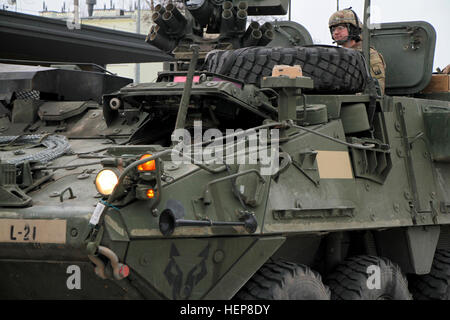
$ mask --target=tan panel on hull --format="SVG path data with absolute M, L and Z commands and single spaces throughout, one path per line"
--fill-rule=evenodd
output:
M 62 244 L 66 243 L 66 220 L 56 220 L 20 219 L 0 219 L 0 242 L 19 243 L 49 243 Z
M 318 151 L 317 157 L 317 161 L 320 179 L 353 179 L 353 176 L 349 153 L 345 151 Z

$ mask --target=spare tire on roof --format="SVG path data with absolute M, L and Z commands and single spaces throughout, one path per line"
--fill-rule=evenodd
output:
M 250 84 L 260 85 L 262 77 L 271 76 L 274 65 L 300 65 L 303 71 L 303 75 L 312 78 L 314 82 L 314 90 L 304 90 L 323 93 L 355 93 L 363 91 L 367 81 L 368 73 L 362 53 L 356 50 L 330 46 L 286 47 L 251 47 L 234 50 L 222 51 L 213 51 L 206 57 L 206 71 L 219 74 L 234 78 Z

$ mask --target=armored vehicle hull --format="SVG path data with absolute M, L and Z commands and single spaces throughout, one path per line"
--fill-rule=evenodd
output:
M 228 29 L 217 22 L 210 27 L 222 31 L 221 42 L 203 41 L 189 18 L 184 27 L 194 32 L 181 34 L 169 28 L 160 34 L 153 27 L 149 41 L 166 49 L 183 40 L 200 41 L 199 46 L 174 53 L 191 59 L 186 72 L 180 63 L 161 73 L 155 83 L 132 84 L 103 93 L 101 101 L 67 101 L 54 94 L 52 99 L 27 100 L 14 98 L 1 100 L 4 108 L 0 178 L 0 290 L 2 298 L 99 299 L 404 299 L 448 299 L 449 287 L 443 279 L 434 288 L 423 285 L 432 277 L 448 279 L 450 267 L 450 100 L 417 98 L 428 83 L 417 73 L 418 85 L 401 89 L 401 78 L 387 84 L 388 96 L 377 95 L 362 54 L 338 47 L 295 45 L 291 47 L 240 48 L 246 39 L 243 30 L 233 30 L 239 41 L 231 41 L 225 51 L 214 51 L 202 57 L 205 47 L 221 49 Z M 233 4 L 203 1 L 212 8 L 189 4 L 194 18 L 202 10 L 223 18 L 218 12 L 256 11 L 261 2 Z M 154 19 L 181 19 L 171 6 Z M 283 12 L 287 1 L 276 1 L 274 8 Z M 434 32 L 427 23 L 413 32 Z M 426 50 L 426 37 L 422 33 L 420 50 Z M 417 56 L 426 57 L 429 53 L 415 50 Z

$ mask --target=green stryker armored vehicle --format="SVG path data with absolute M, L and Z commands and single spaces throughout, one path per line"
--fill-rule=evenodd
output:
M 154 83 L 132 84 L 120 77 L 68 68 L 0 65 L 0 298 L 35 299 L 282 299 L 450 299 L 450 95 L 447 75 L 432 75 L 436 33 L 431 24 L 422 21 L 378 24 L 377 28 L 364 28 L 364 38 L 384 56 L 386 64 L 386 92 L 382 95 L 369 71 L 368 45 L 363 52 L 339 47 L 314 45 L 307 29 L 292 21 L 257 22 L 248 16 L 270 16 L 287 14 L 289 0 L 187 0 L 184 11 L 172 4 L 156 6 L 147 42 L 174 56 Z M 429 85 L 437 76 L 447 81 L 447 89 L 438 90 Z

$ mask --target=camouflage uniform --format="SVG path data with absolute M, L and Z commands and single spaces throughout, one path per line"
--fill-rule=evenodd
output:
M 345 42 L 353 39 L 356 43 L 352 48 L 356 50 L 363 51 L 363 48 L 361 38 L 361 30 L 363 26 L 362 22 L 359 19 L 354 11 L 349 9 L 345 9 L 336 12 L 330 17 L 329 22 L 330 32 L 332 33 L 331 28 L 338 25 L 346 25 L 349 33 L 349 38 Z M 384 94 L 385 89 L 386 65 L 383 56 L 373 48 L 371 46 L 370 51 L 370 71 L 372 76 L 378 80 L 382 94 Z M 336 42 L 341 45 L 344 43 Z
M 372 47 L 370 49 L 370 68 L 371 76 L 377 79 L 379 83 L 382 94 L 384 94 L 385 90 L 385 80 L 386 76 L 385 72 L 386 66 L 383 56 Z M 356 50 L 362 51 L 363 50 L 362 45 L 362 41 L 360 41 L 355 44 L 352 48 Z

